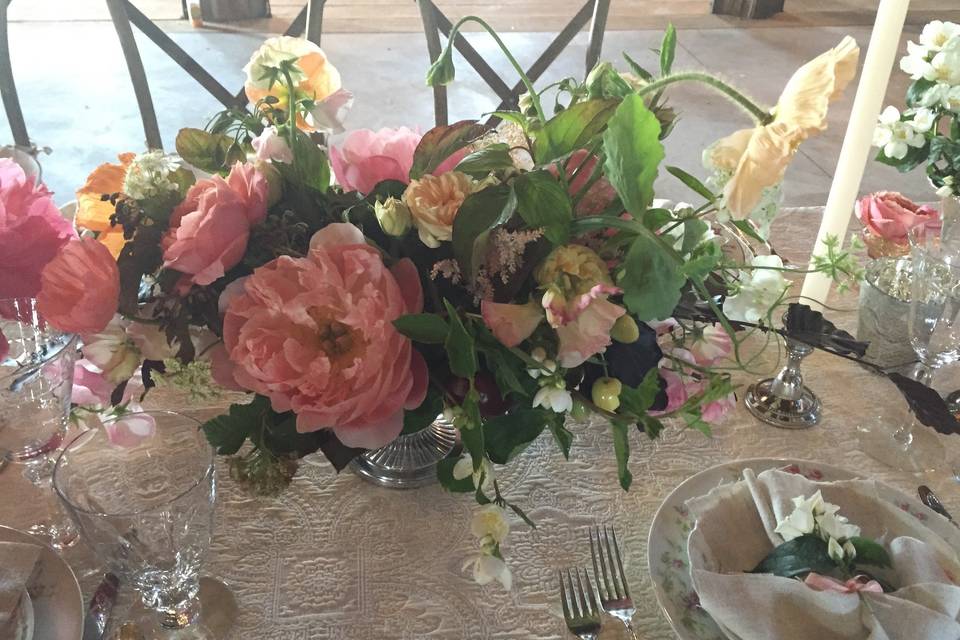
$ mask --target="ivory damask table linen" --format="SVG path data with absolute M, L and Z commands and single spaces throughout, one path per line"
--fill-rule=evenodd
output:
M 641 639 L 673 638 L 669 624 L 658 608 L 646 564 L 646 538 L 656 510 L 668 493 L 690 475 L 725 461 L 753 457 L 813 459 L 880 480 L 912 495 L 919 483 L 931 486 L 954 514 L 960 514 L 960 489 L 947 470 L 917 475 L 888 470 L 857 450 L 856 424 L 883 414 L 891 425 L 905 414 L 905 404 L 892 384 L 851 362 L 817 352 L 803 362 L 808 381 L 824 402 L 824 421 L 817 427 L 803 431 L 778 430 L 755 421 L 741 405 L 710 438 L 672 425 L 656 443 L 637 432 L 631 435 L 632 488 L 628 494 L 619 489 L 610 427 L 599 420 L 569 425 L 576 437 L 567 462 L 547 434 L 497 474 L 506 498 L 522 507 L 539 526 L 534 531 L 516 519 L 503 550 L 513 571 L 513 589 L 507 593 L 496 583 L 479 588 L 462 566 L 476 548 L 468 525 L 475 505 L 470 496 L 446 494 L 438 485 L 406 492 L 373 487 L 350 473 L 337 474 L 321 457 L 307 457 L 290 487 L 277 498 L 251 497 L 229 478 L 225 464 L 219 465 L 215 536 L 204 572 L 228 582 L 238 602 L 235 640 L 371 640 L 458 639 L 539 640 L 568 637 L 559 607 L 557 569 L 590 563 L 586 527 L 599 523 L 616 524 L 637 613 L 635 623 Z M 804 265 L 820 221 L 817 208 L 786 211 L 774 225 L 773 240 L 781 256 Z M 39 495 L 12 465 L 0 474 L 0 524 L 23 528 L 31 522 Z M 147 407 L 183 411 L 204 420 L 223 410 L 226 401 L 203 407 L 174 396 L 158 394 L 147 399 Z M 101 578 L 91 555 L 82 547 L 68 551 L 68 559 L 77 571 L 87 599 Z M 829 317 L 851 332 L 857 327 L 855 291 L 830 299 L 843 312 L 829 312 Z M 780 365 L 775 348 L 736 380 L 744 386 Z M 942 391 L 960 387 L 960 379 L 951 372 L 934 383 Z M 628 638 L 620 625 L 610 622 L 602 639 Z M 960 459 L 960 436 L 947 440 L 952 459 Z

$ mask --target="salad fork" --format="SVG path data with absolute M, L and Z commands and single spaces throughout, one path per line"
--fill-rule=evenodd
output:
M 601 629 L 601 617 L 595 594 L 587 571 L 583 570 L 583 581 L 581 577 L 581 570 L 576 567 L 576 590 L 569 568 L 566 572 L 567 587 L 564 586 L 564 571 L 559 572 L 560 592 L 564 617 L 568 630 L 582 640 L 596 640 Z M 586 584 L 586 591 L 584 587 L 584 580 Z
M 602 530 L 598 526 L 590 531 L 590 543 L 593 566 L 596 578 L 601 607 L 607 613 L 620 620 L 634 639 L 638 639 L 631 622 L 636 610 L 630 594 L 618 544 L 614 528 L 604 526 Z

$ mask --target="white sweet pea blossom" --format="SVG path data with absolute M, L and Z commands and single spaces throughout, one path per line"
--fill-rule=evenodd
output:
M 480 469 L 475 471 L 472 458 L 469 453 L 465 453 L 461 459 L 455 464 L 452 473 L 455 480 L 463 480 L 471 476 L 475 488 L 479 486 L 484 493 L 490 493 L 494 491 L 495 472 L 492 463 L 484 457 L 482 464 Z
M 533 407 L 541 407 L 552 410 L 557 413 L 565 413 L 573 408 L 573 401 L 571 393 L 564 387 L 559 387 L 553 383 L 549 383 L 539 389 L 534 398 L 532 404 Z
M 940 51 L 948 46 L 952 40 L 960 36 L 960 25 L 950 22 L 935 20 L 925 25 L 919 38 L 920 44 L 931 51 Z
M 495 580 L 499 581 L 506 590 L 511 589 L 512 583 L 512 575 L 509 568 L 502 558 L 482 552 L 474 558 L 468 560 L 463 569 L 472 569 L 473 579 L 481 586 L 485 585 Z
M 509 533 L 510 527 L 505 509 L 495 504 L 489 504 L 481 507 L 476 511 L 471 522 L 471 531 L 473 535 L 481 540 L 488 537 L 494 542 L 498 544 L 505 540 Z
M 765 317 L 773 305 L 777 303 L 784 291 L 789 286 L 779 269 L 783 268 L 782 260 L 778 256 L 771 255 L 767 256 L 755 256 L 750 263 L 756 267 L 768 267 L 747 271 L 740 271 L 740 288 L 736 295 L 727 297 L 722 310 L 731 320 L 755 323 Z
M 127 332 L 127 327 L 130 323 L 117 314 L 100 333 L 83 336 L 84 344 L 82 351 L 85 358 L 92 364 L 100 369 L 106 379 L 113 383 L 118 384 L 131 378 L 141 363 L 141 354 L 138 348 Z
M 265 126 L 262 133 L 258 136 L 252 139 L 251 143 L 256 153 L 256 157 L 260 160 L 292 164 L 294 160 L 293 153 L 286 139 L 279 134 L 275 126 Z
M 911 147 L 921 148 L 926 142 L 924 137 L 910 121 L 902 121 L 900 111 L 893 106 L 887 106 L 879 118 L 879 123 L 874 133 L 873 144 L 883 149 L 883 153 L 889 158 L 900 159 L 904 158 Z

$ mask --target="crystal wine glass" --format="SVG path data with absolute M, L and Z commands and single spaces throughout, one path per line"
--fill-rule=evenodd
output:
M 960 228 L 952 227 L 939 236 L 917 228 L 911 232 L 911 260 L 912 266 L 910 311 L 908 322 L 910 343 L 921 363 L 915 374 L 917 380 L 929 386 L 935 370 L 960 359 L 960 232 Z M 871 430 L 861 431 L 861 447 L 866 453 L 892 467 L 907 471 L 924 471 L 936 469 L 945 463 L 945 449 L 935 431 L 919 423 L 912 415 L 910 421 L 893 431 Z
M 204 437 L 196 420 L 173 412 L 156 411 L 124 414 L 98 428 L 81 434 L 62 451 L 54 472 L 54 487 L 85 539 L 109 571 L 138 590 L 146 614 L 135 620 L 149 638 L 211 638 L 222 637 L 210 620 L 224 620 L 224 608 L 232 605 L 232 597 L 221 583 L 208 582 L 219 587 L 201 586 L 200 569 L 211 542 L 215 496 L 214 451 Z
M 50 488 L 54 456 L 64 437 L 69 417 L 74 365 L 77 349 L 77 337 L 59 331 L 47 324 L 37 311 L 35 299 L 0 299 L 0 456 L 11 462 L 23 464 L 23 475 L 42 491 L 48 505 L 46 519 L 27 529 L 60 550 L 76 540 L 77 533 L 72 523 L 62 511 Z

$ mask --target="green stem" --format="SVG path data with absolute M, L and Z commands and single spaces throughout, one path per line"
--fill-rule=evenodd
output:
M 289 144 L 291 150 L 295 149 L 296 123 L 296 108 L 295 87 L 293 83 L 292 78 L 288 69 L 283 68 L 283 72 L 288 89 L 288 116 L 287 120 Z
M 458 21 L 450 32 L 446 46 L 448 49 L 453 46 L 461 26 L 465 23 L 471 21 L 476 23 L 489 33 L 519 75 L 531 98 L 541 122 L 547 122 L 546 116 L 541 104 L 540 98 L 533 86 L 531 81 L 521 66 L 508 49 L 495 30 L 491 27 L 483 20 L 476 16 L 466 16 Z
M 652 82 L 637 90 L 637 94 L 642 96 L 659 90 L 675 83 L 689 81 L 700 82 L 718 91 L 740 106 L 746 111 L 762 126 L 773 122 L 773 115 L 759 106 L 736 89 L 716 77 L 704 72 L 681 72 L 665 76 Z

